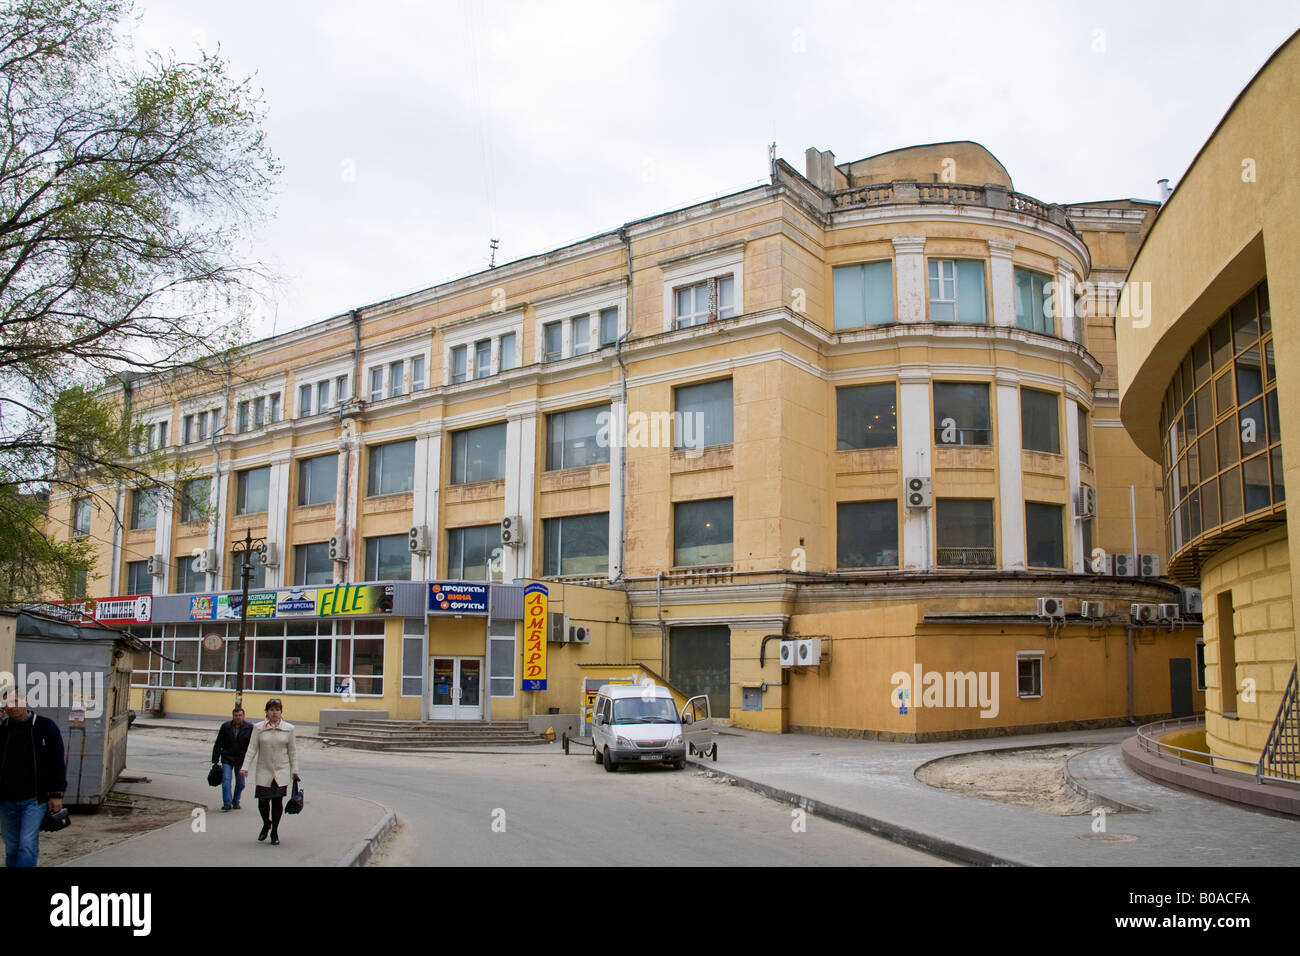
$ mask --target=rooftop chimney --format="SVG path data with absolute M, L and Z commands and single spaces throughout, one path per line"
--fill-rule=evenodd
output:
M 1158 180 L 1161 192 L 1161 201 L 1162 203 L 1166 202 L 1173 192 L 1169 185 L 1169 181 L 1166 177 Z
M 806 149 L 805 158 L 805 175 L 807 179 L 824 192 L 832 192 L 835 187 L 835 158 L 832 151 L 821 151 L 814 147 Z

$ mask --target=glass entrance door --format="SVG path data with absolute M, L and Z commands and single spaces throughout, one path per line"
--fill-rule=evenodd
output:
M 482 679 L 483 657 L 435 657 L 430 660 L 431 678 L 431 718 L 437 720 L 483 720 Z

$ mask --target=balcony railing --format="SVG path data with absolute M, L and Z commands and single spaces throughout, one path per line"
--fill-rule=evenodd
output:
M 940 547 L 936 549 L 937 566 L 942 567 L 969 567 L 992 568 L 996 566 L 995 548 L 989 547 Z
M 862 185 L 836 191 L 831 194 L 833 208 L 838 211 L 879 205 L 898 204 L 949 204 L 972 205 L 1015 212 L 1052 222 L 1068 230 L 1077 237 L 1079 233 L 1066 215 L 1064 207 L 1045 203 L 1033 197 L 994 184 L 980 185 L 951 183 L 922 183 L 911 180 L 899 180 L 894 182 Z
M 731 584 L 734 571 L 734 565 L 721 565 L 686 568 L 675 568 L 665 572 L 663 580 L 664 584 L 674 586 L 723 585 Z

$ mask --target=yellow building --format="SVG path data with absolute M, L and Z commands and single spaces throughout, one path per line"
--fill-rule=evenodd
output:
M 1260 759 L 1276 723 L 1296 734 L 1295 674 L 1297 657 L 1292 568 L 1300 566 L 1300 535 L 1290 534 L 1285 489 L 1296 486 L 1295 450 L 1282 448 L 1280 433 L 1300 429 L 1300 392 L 1278 373 L 1300 349 L 1296 318 L 1300 313 L 1300 188 L 1290 170 L 1300 147 L 1300 37 L 1297 33 L 1279 49 L 1234 102 L 1154 222 L 1130 272 L 1117 326 L 1123 422 L 1140 449 L 1163 467 L 1164 529 L 1172 576 L 1201 589 L 1205 619 L 1206 737 L 1211 754 L 1254 763 Z M 1150 309 L 1139 321 L 1124 318 L 1125 304 L 1145 297 Z M 1296 769 L 1268 756 L 1262 772 L 1295 778 Z M 1242 764 L 1224 760 L 1229 769 L 1245 769 Z
M 221 713 L 237 662 L 224 640 L 232 635 L 233 548 L 249 534 L 273 545 L 253 584 L 256 643 L 246 659 L 254 693 L 295 695 L 293 717 L 343 705 L 406 717 L 512 718 L 578 709 L 580 664 L 644 665 L 687 693 L 709 693 L 716 716 L 740 726 L 917 739 L 1100 724 L 1200 709 L 1191 663 L 1200 625 L 1179 618 L 1180 588 L 1160 576 L 1165 562 L 1157 467 L 1140 454 L 1119 424 L 1112 298 L 1157 205 L 1133 200 L 1053 206 L 1016 192 L 1007 170 L 978 143 L 956 142 L 902 149 L 846 164 L 810 148 L 804 174 L 774 159 L 769 184 L 629 224 L 579 243 L 346 314 L 252 345 L 231 375 L 130 383 L 125 397 L 154 442 L 205 473 L 187 500 L 154 502 L 146 489 L 111 489 L 115 510 L 57 497 L 50 513 L 62 532 L 102 539 L 99 595 L 150 595 L 146 625 L 162 656 L 137 677 L 166 691 L 171 712 Z M 523 587 L 548 580 L 554 623 L 546 690 L 524 690 Z M 439 607 L 438 584 L 489 583 L 491 612 Z M 1130 617 L 1132 604 L 1150 608 L 1149 623 Z

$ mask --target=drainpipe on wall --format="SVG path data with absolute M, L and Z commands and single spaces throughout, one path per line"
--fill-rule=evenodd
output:
M 116 486 L 115 503 L 115 515 L 113 541 L 113 559 L 110 571 L 110 590 L 112 594 L 117 595 L 121 588 L 121 568 L 124 546 L 124 517 L 126 505 L 124 483 L 119 479 Z M 128 441 L 130 441 L 133 397 L 131 379 L 124 374 L 120 379 L 123 390 L 123 414 L 128 426 Z M 128 452 L 133 450 L 128 446 Z
M 626 499 L 627 450 L 626 439 L 626 428 L 628 409 L 627 367 L 621 355 L 623 344 L 629 336 L 632 327 L 633 275 L 631 240 L 627 228 L 623 225 L 617 234 L 624 243 L 627 263 L 627 292 L 626 327 L 624 332 L 616 341 L 615 356 L 620 366 L 621 376 L 621 397 L 623 412 L 623 419 L 621 423 L 623 430 L 623 446 L 618 477 L 619 489 L 619 498 L 623 503 L 624 520 L 620 525 L 618 574 L 610 583 L 620 583 L 624 577 L 624 568 L 627 506 Z
M 226 376 L 225 398 L 222 410 L 220 425 L 212 430 L 210 441 L 215 455 L 211 501 L 215 501 L 215 506 L 210 522 L 209 546 L 217 555 L 217 570 L 206 572 L 206 577 L 211 578 L 210 587 L 214 590 L 220 590 L 220 575 L 226 559 L 221 556 L 221 546 L 218 540 L 222 505 L 220 480 L 221 470 L 221 454 L 217 441 L 218 437 L 228 430 L 231 408 L 232 372 L 228 364 Z
M 353 432 L 344 426 L 344 403 L 340 401 L 338 405 L 338 417 L 343 439 L 342 451 L 344 460 L 343 489 L 344 502 L 341 511 L 342 516 L 339 531 L 340 540 L 347 543 L 347 560 L 335 564 L 341 564 L 346 568 L 354 556 L 350 539 L 349 510 L 352 500 L 350 466 Z M 359 402 L 361 393 L 361 315 L 359 309 L 351 309 L 350 314 L 353 323 L 354 339 L 353 400 Z M 343 575 L 335 574 L 336 583 L 347 579 L 346 570 Z
M 1135 660 L 1134 628 L 1130 623 L 1126 628 L 1126 645 L 1127 707 L 1128 724 L 1135 725 L 1134 686 L 1134 664 Z
M 661 635 L 661 660 L 660 664 L 664 674 L 667 678 L 668 664 L 668 641 L 667 632 L 662 613 L 662 585 L 663 571 L 659 570 L 656 576 L 656 594 L 657 618 Z

